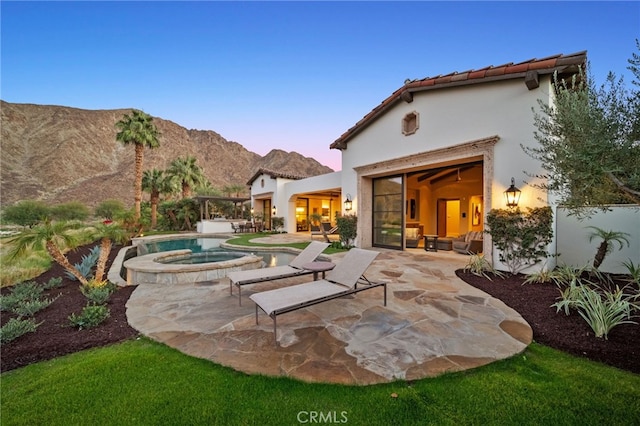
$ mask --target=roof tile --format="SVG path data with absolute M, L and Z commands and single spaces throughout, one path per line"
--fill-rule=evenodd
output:
M 523 78 L 523 74 L 530 70 L 561 70 L 573 65 L 584 65 L 586 61 L 586 51 L 565 55 L 560 54 L 538 59 L 533 58 L 516 64 L 511 62 L 498 66 L 490 66 L 483 68 L 459 73 L 455 72 L 449 74 L 406 81 L 404 85 L 395 91 L 330 145 L 331 148 L 344 149 L 349 139 L 358 133 L 374 120 L 388 108 L 400 100 L 403 92 L 415 92 L 434 89 L 439 87 L 446 88 L 452 84 L 459 85 L 467 81 L 471 84 L 481 82 L 482 79 L 490 77 L 507 79 L 512 78 Z

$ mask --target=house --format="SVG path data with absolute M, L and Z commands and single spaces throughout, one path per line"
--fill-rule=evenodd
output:
M 492 209 L 506 207 L 504 193 L 512 184 L 520 189 L 519 207 L 554 206 L 553 196 L 535 188 L 536 175 L 543 171 L 540 164 L 524 152 L 521 146 L 536 146 L 533 108 L 537 110 L 539 102 L 552 103 L 554 98 L 553 75 L 569 79 L 585 66 L 587 58 L 585 51 L 567 55 L 560 55 L 407 81 L 329 146 L 342 152 L 342 171 L 308 178 L 288 175 L 261 169 L 249 181 L 253 211 L 260 215 L 285 217 L 285 232 L 309 232 L 309 215 L 319 213 L 327 221 L 335 222 L 335 214 L 356 214 L 358 218 L 357 247 L 382 247 L 402 250 L 406 248 L 405 235 L 410 228 L 418 228 L 423 235 L 436 235 L 440 238 L 455 237 L 471 231 L 483 231 L 485 214 Z M 485 234 L 482 244 L 484 256 L 501 269 L 489 236 Z M 553 241 L 548 251 L 553 254 L 557 243 Z

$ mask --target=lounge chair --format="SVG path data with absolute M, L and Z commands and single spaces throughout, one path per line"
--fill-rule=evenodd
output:
M 326 279 L 252 294 L 250 298 L 256 303 L 256 324 L 258 324 L 258 307 L 273 319 L 275 341 L 277 345 L 277 316 L 289 312 L 380 286 L 384 286 L 384 305 L 386 306 L 387 292 L 386 282 L 372 282 L 366 279 L 363 274 L 379 253 L 373 251 L 354 248 L 349 251 L 338 265 L 326 275 Z M 366 285 L 366 287 L 357 288 L 358 281 Z
M 242 286 L 261 282 L 291 277 L 313 273 L 313 271 L 304 269 L 303 265 L 313 261 L 330 245 L 324 242 L 313 241 L 287 265 L 249 270 L 238 271 L 234 271 L 227 274 L 230 280 L 230 294 L 234 285 L 238 286 L 239 298 L 239 303 L 241 306 L 241 290 Z

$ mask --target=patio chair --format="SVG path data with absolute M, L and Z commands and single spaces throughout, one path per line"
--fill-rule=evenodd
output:
M 330 235 L 336 233 L 338 230 L 338 226 L 333 226 L 333 228 L 329 222 L 323 222 L 322 225 L 324 227 L 326 234 Z
M 476 232 L 472 231 L 465 234 L 458 238 L 454 238 L 452 241 L 452 247 L 455 252 L 462 254 L 476 254 L 482 252 L 483 248 L 483 234 L 481 230 Z
M 241 292 L 242 286 L 251 284 L 313 273 L 313 271 L 304 269 L 303 265 L 313 261 L 330 245 L 324 242 L 312 241 L 309 245 L 292 260 L 288 265 L 284 265 L 266 268 L 230 272 L 227 275 L 230 280 L 230 293 L 232 294 L 233 285 L 238 286 L 239 300 L 239 305 L 241 305 Z
M 250 298 L 256 303 L 256 324 L 258 324 L 258 307 L 273 319 L 275 343 L 278 344 L 277 333 L 277 316 L 286 313 L 338 298 L 381 286 L 384 288 L 384 306 L 386 306 L 387 298 L 387 282 L 370 282 L 363 274 L 378 254 L 374 251 L 352 248 L 334 269 L 327 273 L 326 279 L 319 280 L 287 287 L 252 294 Z M 357 288 L 358 282 L 365 283 L 365 287 Z

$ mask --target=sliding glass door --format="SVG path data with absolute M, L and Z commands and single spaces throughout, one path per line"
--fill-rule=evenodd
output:
M 403 201 L 404 185 L 402 176 L 395 176 L 393 177 L 377 178 L 373 180 L 373 246 L 402 249 L 403 233 Z

